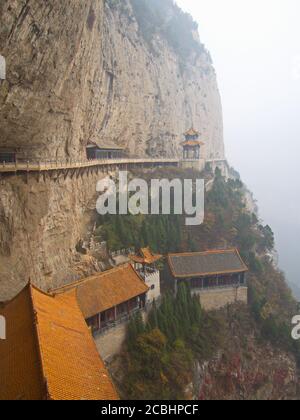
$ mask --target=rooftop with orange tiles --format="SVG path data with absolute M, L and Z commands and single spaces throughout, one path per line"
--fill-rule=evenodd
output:
M 85 319 L 88 319 L 105 311 L 113 308 L 132 299 L 143 295 L 147 293 L 149 289 L 143 280 L 136 271 L 131 264 L 126 264 L 107 271 L 98 273 L 94 275 L 60 289 L 56 289 L 55 293 L 65 292 L 67 290 L 76 290 L 78 302 Z
M 146 264 L 150 265 L 162 259 L 162 255 L 158 254 L 154 254 L 149 247 L 145 248 L 141 248 L 138 254 L 136 255 L 132 255 L 131 254 L 130 259 L 136 263 L 142 264 Z
M 107 370 L 99 355 L 92 337 L 78 304 L 75 290 L 57 295 L 52 295 L 44 293 L 31 285 L 27 285 L 16 298 L 9 302 L 0 305 L 0 314 L 6 318 L 7 324 L 7 340 L 0 340 L 0 400 L 118 400 L 118 395 Z

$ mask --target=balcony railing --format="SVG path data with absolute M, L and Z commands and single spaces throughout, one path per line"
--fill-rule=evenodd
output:
M 144 159 L 122 158 L 112 158 L 114 159 L 77 160 L 66 160 L 68 161 L 57 160 L 53 161 L 49 160 L 42 161 L 28 160 L 18 160 L 12 163 L 0 162 L 0 172 L 37 172 L 53 170 L 75 169 L 80 168 L 85 168 L 97 166 L 108 166 L 149 164 L 150 165 L 162 165 L 166 164 L 171 165 L 178 165 L 179 161 L 178 159 L 150 159 L 146 158 Z
M 94 338 L 104 335 L 112 329 L 117 327 L 118 326 L 126 323 L 129 322 L 132 317 L 139 313 L 141 313 L 145 312 L 146 308 L 136 308 L 129 313 L 131 314 L 126 314 L 122 315 L 116 320 L 108 322 L 102 324 L 101 328 L 99 330 L 93 331 L 93 334 Z
M 95 339 L 96 338 L 102 336 L 106 334 L 113 329 L 120 325 L 128 323 L 133 317 L 139 313 L 141 314 L 145 314 L 146 316 L 149 314 L 153 307 L 153 302 L 147 302 L 143 308 L 137 308 L 130 312 L 130 314 L 125 314 L 117 319 L 117 320 L 105 323 L 99 330 L 96 330 L 92 332 Z M 158 307 L 160 306 L 162 301 L 162 297 L 160 295 L 155 301 L 156 306 Z
M 230 289 L 247 288 L 247 283 L 242 284 L 238 283 L 240 284 L 219 285 L 212 286 L 198 287 L 191 287 L 192 293 L 203 292 L 212 290 L 216 290 Z

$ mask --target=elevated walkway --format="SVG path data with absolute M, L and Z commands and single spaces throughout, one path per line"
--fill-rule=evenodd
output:
M 61 171 L 65 171 L 81 169 L 96 168 L 108 168 L 110 169 L 118 167 L 126 167 L 130 168 L 139 167 L 152 167 L 169 166 L 178 167 L 180 161 L 177 159 L 136 159 L 124 158 L 122 159 L 110 159 L 75 161 L 66 161 L 36 162 L 30 161 L 26 162 L 4 163 L 6 162 L 0 163 L 0 173 L 21 173 L 38 172 Z

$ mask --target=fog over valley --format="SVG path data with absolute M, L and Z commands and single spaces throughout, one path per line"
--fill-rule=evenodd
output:
M 280 267 L 286 272 L 289 282 L 300 284 L 298 273 L 298 256 L 297 241 L 300 236 L 300 199 L 298 194 L 300 185 L 298 172 L 300 149 L 299 141 L 300 133 L 299 107 L 300 95 L 300 29 L 298 21 L 300 6 L 298 0 L 270 0 L 246 2 L 235 0 L 212 0 L 208 2 L 204 0 L 177 0 L 178 4 L 185 10 L 191 13 L 198 23 L 201 40 L 209 49 L 212 55 L 218 78 L 223 104 L 226 153 L 229 161 L 241 174 L 243 180 L 253 192 L 257 200 L 261 216 L 274 230 L 280 258 Z

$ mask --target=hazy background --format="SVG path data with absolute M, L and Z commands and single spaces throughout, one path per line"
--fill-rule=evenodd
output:
M 300 48 L 300 0 L 177 0 L 178 5 L 190 13 L 199 24 L 200 37 L 210 51 L 216 68 L 222 98 L 224 115 L 225 143 L 229 162 L 240 172 L 243 180 L 253 192 L 258 202 L 261 217 L 275 230 L 277 246 L 280 256 L 280 266 L 286 273 L 289 281 L 300 285 L 299 263 L 300 219 L 300 175 Z

